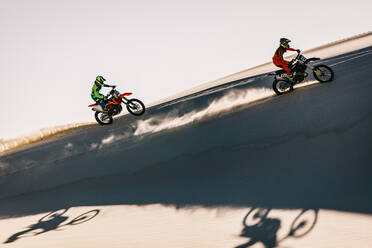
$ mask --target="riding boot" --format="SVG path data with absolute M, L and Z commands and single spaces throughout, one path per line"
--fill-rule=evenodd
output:
M 294 74 L 290 74 L 292 75 L 288 75 L 289 82 L 290 81 L 293 85 L 295 82 L 295 78 Z
M 103 113 L 106 114 L 108 114 L 107 106 L 105 106 L 104 110 L 103 108 Z

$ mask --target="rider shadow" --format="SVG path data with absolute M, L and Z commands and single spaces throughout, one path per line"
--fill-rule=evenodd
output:
M 257 208 L 252 208 L 243 219 L 243 223 L 244 227 L 240 235 L 241 237 L 250 238 L 249 242 L 235 247 L 236 248 L 246 248 L 254 245 L 257 243 L 262 243 L 265 248 L 271 248 L 278 247 L 281 242 L 289 238 L 299 238 L 304 236 L 308 234 L 314 227 L 317 221 L 318 215 L 318 209 L 303 209 L 293 221 L 291 225 L 288 233 L 282 238 L 278 239 L 278 232 L 281 227 L 281 220 L 277 218 L 273 218 L 267 217 L 271 209 Z
M 53 230 L 60 231 L 60 227 L 65 227 L 70 225 L 74 225 L 81 224 L 90 220 L 97 216 L 99 214 L 100 210 L 97 209 L 89 211 L 80 215 L 76 217 L 70 221 L 64 224 L 61 224 L 66 221 L 69 217 L 62 215 L 67 212 L 68 208 L 62 209 L 51 212 L 40 219 L 37 223 L 30 225 L 27 229 L 14 234 L 3 243 L 11 243 L 21 238 L 39 235 Z

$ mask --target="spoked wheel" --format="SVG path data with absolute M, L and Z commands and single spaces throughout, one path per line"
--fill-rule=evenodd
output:
M 145 106 L 140 100 L 136 99 L 131 99 L 127 102 L 126 106 L 128 111 L 132 114 L 136 116 L 140 116 L 140 115 L 144 114 L 145 110 Z
M 316 65 L 313 70 L 313 74 L 316 80 L 320 81 L 321 82 L 329 82 L 333 80 L 334 74 L 333 70 L 329 67 L 325 65 Z
M 314 227 L 317 221 L 318 215 L 318 210 L 314 209 L 306 209 L 308 210 L 303 210 L 295 219 L 292 223 L 290 230 L 289 236 L 297 238 L 302 237 L 309 233 Z
M 274 80 L 273 84 L 273 88 L 274 92 L 278 95 L 283 95 L 281 94 L 287 93 L 291 91 L 293 91 L 293 86 L 289 81 L 283 80 Z
M 97 122 L 101 125 L 105 125 L 112 124 L 113 120 L 113 118 L 112 117 L 108 117 L 107 114 L 106 114 L 102 112 L 95 112 L 95 118 Z
M 71 225 L 75 225 L 83 223 L 88 221 L 92 219 L 98 215 L 100 211 L 101 210 L 95 209 L 97 210 L 92 210 L 83 214 L 80 215 L 76 217 L 67 224 Z

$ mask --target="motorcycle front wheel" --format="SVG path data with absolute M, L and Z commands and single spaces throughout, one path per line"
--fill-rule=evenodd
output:
M 105 125 L 112 124 L 113 122 L 113 118 L 111 117 L 109 117 L 105 114 L 102 112 L 97 112 L 99 111 L 95 112 L 95 118 L 97 122 L 101 125 Z
M 140 116 L 140 115 L 144 114 L 145 110 L 145 106 L 140 100 L 136 99 L 130 99 L 127 103 L 126 105 L 128 112 L 136 116 Z
M 278 95 L 283 95 L 281 94 L 287 93 L 291 91 L 293 91 L 293 85 L 289 82 L 285 80 L 274 80 L 273 84 L 273 88 L 274 92 Z
M 313 72 L 314 78 L 319 81 L 323 83 L 324 82 L 329 82 L 333 80 L 334 74 L 333 70 L 329 67 L 325 65 L 318 65 L 314 67 Z

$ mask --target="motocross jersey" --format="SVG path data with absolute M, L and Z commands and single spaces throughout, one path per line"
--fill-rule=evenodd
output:
M 288 63 L 288 62 L 284 60 L 283 56 L 284 54 L 287 50 L 292 51 L 296 51 L 296 49 L 291 48 L 287 48 L 287 49 L 281 46 L 276 50 L 276 51 L 272 59 L 273 59 L 274 62 L 279 62 L 279 63 L 281 62 Z
M 102 88 L 102 86 L 100 86 L 95 83 L 92 88 L 91 97 L 94 99 L 101 99 L 101 101 L 104 97 L 104 95 L 103 95 L 99 92 Z M 103 87 L 110 87 L 109 85 L 105 84 L 104 83 Z

